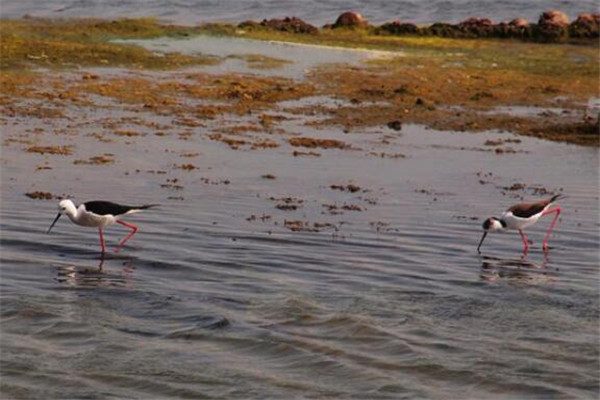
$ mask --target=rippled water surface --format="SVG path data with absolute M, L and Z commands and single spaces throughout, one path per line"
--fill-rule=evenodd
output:
M 91 111 L 74 105 L 65 119 L 32 120 L 16 116 L 3 119 L 2 135 L 8 144 L 2 150 L 1 233 L 1 391 L 6 398 L 162 398 L 374 398 L 594 398 L 598 392 L 598 238 L 598 151 L 594 149 L 524 138 L 510 145 L 516 153 L 494 153 L 485 141 L 515 138 L 507 133 L 444 133 L 406 124 L 400 133 L 383 127 L 344 134 L 340 128 L 315 129 L 305 125 L 304 117 L 288 114 L 285 129 L 306 135 L 342 139 L 353 147 L 348 150 L 320 150 L 321 157 L 294 157 L 289 145 L 263 150 L 234 150 L 205 136 L 212 127 L 232 123 L 219 118 L 184 139 L 174 131 L 102 142 L 90 135 L 102 129 L 101 118 L 129 116 L 127 107 Z M 129 203 L 160 203 L 160 207 L 126 218 L 141 229 L 119 254 L 99 255 L 98 231 L 75 226 L 65 217 L 46 235 L 57 209 L 56 202 L 28 199 L 23 193 L 38 190 L 73 196 L 75 202 L 98 199 Z M 547 197 L 543 192 L 564 193 L 563 212 L 545 256 L 540 243 L 550 222 L 549 216 L 527 231 L 534 243 L 528 255 L 522 258 L 520 237 L 514 233 L 489 235 L 480 257 L 475 251 L 483 218 L 498 214 L 515 201 Z M 43 126 L 40 141 L 75 145 L 77 159 L 109 153 L 117 160 L 109 165 L 76 165 L 70 157 L 26 153 L 18 141 L 36 124 Z M 192 171 L 172 168 L 188 152 L 197 153 Z M 105 231 L 111 248 L 127 231 L 115 225 Z M 300 208 L 286 211 L 276 208 L 277 200 L 292 196 Z M 320 231 L 296 232 L 285 227 L 287 221 L 301 221 L 302 227 Z M 330 186 L 354 184 L 361 188 L 354 192 L 335 190 Z M 166 116 L 137 113 L 133 115 L 165 123 Z M 67 125 L 76 135 L 52 135 Z M 332 106 L 332 99 L 317 97 L 308 100 Z M 525 190 L 509 190 L 516 183 L 524 184 Z
M 340 13 L 350 10 L 359 11 L 372 22 L 379 23 L 397 19 L 414 23 L 459 22 L 471 16 L 485 17 L 497 20 L 510 20 L 517 17 L 522 17 L 535 22 L 543 10 L 560 9 L 574 18 L 580 13 L 592 13 L 598 10 L 597 2 L 593 0 L 482 0 L 406 0 L 398 1 L 376 0 L 276 0 L 180 0 L 176 2 L 164 0 L 121 0 L 117 1 L 95 0 L 50 0 L 42 2 L 38 0 L 3 0 L 0 10 L 3 17 L 17 18 L 26 14 L 38 17 L 87 17 L 92 16 L 104 18 L 135 17 L 155 17 L 180 23 L 193 24 L 203 21 L 228 21 L 239 22 L 246 19 L 280 18 L 284 16 L 297 16 L 315 24 L 331 23 Z
M 55 204 L 23 198 L 33 178 L 28 156 L 4 150 L 2 193 L 2 354 L 3 392 L 18 397 L 175 397 L 192 398 L 303 397 L 380 398 L 465 396 L 591 397 L 598 389 L 598 245 L 597 152 L 591 149 L 527 140 L 521 146 L 532 153 L 500 156 L 454 148 L 480 145 L 486 136 L 426 131 L 415 125 L 395 140 L 397 149 L 408 154 L 405 160 L 387 160 L 347 151 L 331 151 L 319 159 L 297 159 L 281 152 L 234 152 L 200 140 L 185 145 L 201 151 L 201 170 L 230 180 L 230 185 L 207 185 L 186 177 L 185 201 L 167 203 L 156 184 L 142 175 L 123 175 L 127 162 L 97 171 L 57 167 L 34 185 L 77 194 L 77 201 L 91 198 L 164 203 L 160 208 L 130 218 L 141 230 L 120 254 L 99 258 L 97 233 L 60 220 L 52 235 L 44 234 L 55 212 Z M 546 258 L 538 248 L 547 220 L 530 230 L 535 247 L 523 261 L 517 234 L 491 235 L 480 258 L 475 251 L 481 220 L 470 220 L 498 212 L 513 201 L 493 185 L 480 185 L 477 171 L 492 172 L 499 186 L 518 180 L 562 189 L 568 196 L 563 203 L 564 211 Z M 332 222 L 339 230 L 314 233 L 289 232 L 281 226 L 285 219 L 304 218 Z M 322 215 L 322 203 L 360 203 L 367 196 L 373 199 L 365 211 L 333 216 Z M 298 196 L 306 201 L 302 210 L 290 213 L 276 210 L 266 196 Z M 328 186 L 351 181 L 370 190 L 360 195 L 333 192 Z M 275 222 L 245 221 L 251 215 L 272 215 Z M 125 232 L 117 227 L 107 230 L 111 244 Z M 369 148 L 370 136 L 356 136 L 356 143 Z M 264 172 L 278 175 L 274 182 L 259 178 Z

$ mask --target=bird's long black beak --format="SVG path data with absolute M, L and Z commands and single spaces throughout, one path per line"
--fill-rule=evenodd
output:
M 59 213 L 58 214 L 52 223 L 50 227 L 47 232 L 47 234 L 50 233 L 50 232 L 52 228 L 61 216 L 63 214 Z
M 486 231 L 485 230 L 481 239 L 477 248 L 478 253 L 481 254 L 480 249 L 481 246 L 488 232 Z

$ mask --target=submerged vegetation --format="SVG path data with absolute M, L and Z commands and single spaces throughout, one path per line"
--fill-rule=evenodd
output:
M 84 103 L 87 95 L 98 95 L 158 112 L 185 116 L 180 119 L 180 125 L 191 127 L 203 126 L 201 121 L 226 114 L 243 115 L 252 111 L 276 109 L 278 102 L 316 95 L 345 100 L 340 106 L 333 108 L 309 105 L 288 111 L 299 114 L 324 116 L 310 123 L 317 126 L 338 125 L 348 132 L 370 126 L 385 126 L 393 121 L 424 124 L 434 128 L 471 131 L 496 129 L 587 145 L 598 145 L 598 115 L 588 115 L 586 105 L 590 98 L 597 98 L 600 72 L 596 39 L 581 41 L 577 44 L 539 43 L 506 39 L 462 39 L 425 35 L 382 35 L 376 28 L 306 29 L 297 21 L 290 19 L 294 29 L 281 29 L 280 20 L 272 24 L 243 23 L 238 26 L 219 24 L 206 24 L 194 27 L 165 25 L 148 18 L 110 21 L 88 19 L 54 20 L 34 19 L 0 20 L 0 102 L 3 112 L 41 117 L 62 117 L 64 113 L 56 102 Z M 67 70 L 90 67 L 112 67 L 171 70 L 219 63 L 224 60 L 215 57 L 153 52 L 136 45 L 115 42 L 114 39 L 150 39 L 160 37 L 186 38 L 193 35 L 222 35 L 255 39 L 374 50 L 372 59 L 360 66 L 326 65 L 310 72 L 300 81 L 276 77 L 278 70 L 290 63 L 284 56 L 273 58 L 262 55 L 230 55 L 257 70 L 273 70 L 267 77 L 204 73 L 199 70 L 159 81 L 137 76 L 99 77 L 96 73 L 83 75 L 79 81 L 69 82 L 66 77 L 39 91 L 42 79 L 36 71 L 40 68 Z M 51 100 L 48 106 L 29 110 L 14 103 L 20 97 Z M 516 115 L 496 110 L 511 106 L 530 107 L 533 112 Z M 188 98 L 222 102 L 219 104 L 189 106 L 184 103 Z M 273 127 L 260 119 L 256 129 L 272 132 Z M 562 110 L 556 113 L 536 113 L 535 109 L 544 107 Z
M 136 19 L 109 21 L 89 19 L 65 20 L 25 19 L 21 20 L 0 20 L 0 69 L 20 69 L 32 65 L 46 67 L 113 66 L 133 68 L 143 68 L 164 69 L 217 63 L 213 57 L 193 57 L 174 53 L 166 54 L 157 54 L 137 46 L 119 44 L 110 42 L 110 40 L 127 38 L 150 38 L 165 36 L 181 37 L 194 33 L 192 28 L 161 25 L 154 19 Z

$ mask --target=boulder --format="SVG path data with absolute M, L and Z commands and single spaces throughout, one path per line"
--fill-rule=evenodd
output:
M 532 34 L 532 30 L 531 26 L 522 26 L 512 25 L 509 23 L 503 22 L 498 24 L 494 28 L 494 36 L 502 38 L 511 38 L 526 39 L 530 38 Z
M 379 34 L 385 33 L 384 34 L 400 35 L 411 34 L 419 34 L 419 28 L 417 25 L 410 23 L 403 23 L 399 21 L 395 21 L 393 22 L 386 23 L 377 28 L 376 33 Z
M 576 20 L 569 26 L 569 33 L 571 37 L 588 38 L 595 38 L 599 37 L 600 25 L 600 14 L 580 14 Z
M 494 26 L 493 22 L 489 19 L 485 18 L 470 18 L 461 22 L 457 26 L 458 30 L 465 34 L 465 36 L 478 37 L 484 37 L 493 36 L 494 32 Z
M 543 25 L 561 27 L 567 27 L 570 23 L 568 16 L 564 13 L 560 11 L 556 10 L 553 10 L 542 13 L 537 24 L 541 26 Z
M 555 10 L 544 12 L 540 17 L 538 22 L 537 31 L 538 39 L 545 41 L 556 41 L 567 36 L 567 29 L 569 26 L 569 19 L 565 13 Z
M 489 27 L 493 25 L 493 22 L 489 19 L 485 18 L 481 18 L 471 17 L 459 23 L 458 26 L 467 28 L 468 27 Z
M 444 23 L 435 23 L 424 29 L 424 33 L 435 36 L 446 37 L 457 37 L 461 36 L 460 29 L 459 31 L 455 25 Z
M 494 36 L 504 38 L 519 38 L 523 39 L 531 37 L 532 28 L 528 21 L 522 18 L 516 18 L 507 23 L 506 22 L 502 22 L 494 26 Z
M 530 27 L 530 23 L 526 20 L 522 18 L 515 18 L 508 23 L 509 26 L 519 28 L 528 28 Z
M 587 14 L 580 14 L 575 22 L 576 23 L 586 24 L 587 23 L 593 23 L 597 24 L 600 23 L 600 14 L 589 14 L 585 13 Z
M 294 17 L 286 17 L 285 19 L 278 19 L 264 20 L 259 24 L 272 29 L 293 33 L 312 34 L 318 33 L 318 28 L 303 21 L 302 19 Z
M 368 26 L 368 22 L 361 14 L 357 12 L 349 11 L 350 12 L 345 12 L 341 14 L 333 25 L 333 28 L 338 28 L 342 27 L 349 28 L 364 28 Z

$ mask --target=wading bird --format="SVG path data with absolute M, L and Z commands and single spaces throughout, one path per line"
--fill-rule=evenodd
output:
M 527 238 L 523 232 L 525 228 L 534 224 L 543 216 L 555 213 L 556 214 L 550 225 L 542 246 L 544 251 L 548 251 L 548 241 L 561 212 L 561 207 L 558 205 L 552 209 L 553 203 L 562 196 L 558 194 L 549 199 L 536 202 L 522 203 L 515 204 L 506 210 L 499 218 L 493 217 L 486 219 L 482 226 L 484 231 L 483 235 L 477 248 L 478 253 L 481 253 L 480 248 L 486 236 L 489 232 L 493 232 L 509 230 L 516 230 L 520 233 L 523 243 L 524 249 L 524 253 L 527 253 L 529 246 Z
M 91 227 L 99 227 L 101 249 L 103 254 L 105 251 L 105 244 L 103 236 L 103 228 L 116 223 L 120 224 L 132 229 L 118 245 L 114 251 L 118 252 L 123 245 L 137 232 L 138 227 L 130 223 L 125 222 L 119 219 L 120 217 L 147 209 L 157 205 L 130 206 L 118 204 L 106 201 L 93 201 L 82 203 L 77 207 L 70 199 L 66 199 L 59 202 L 59 212 L 46 233 L 49 233 L 62 214 L 67 215 L 71 221 L 77 225 Z

